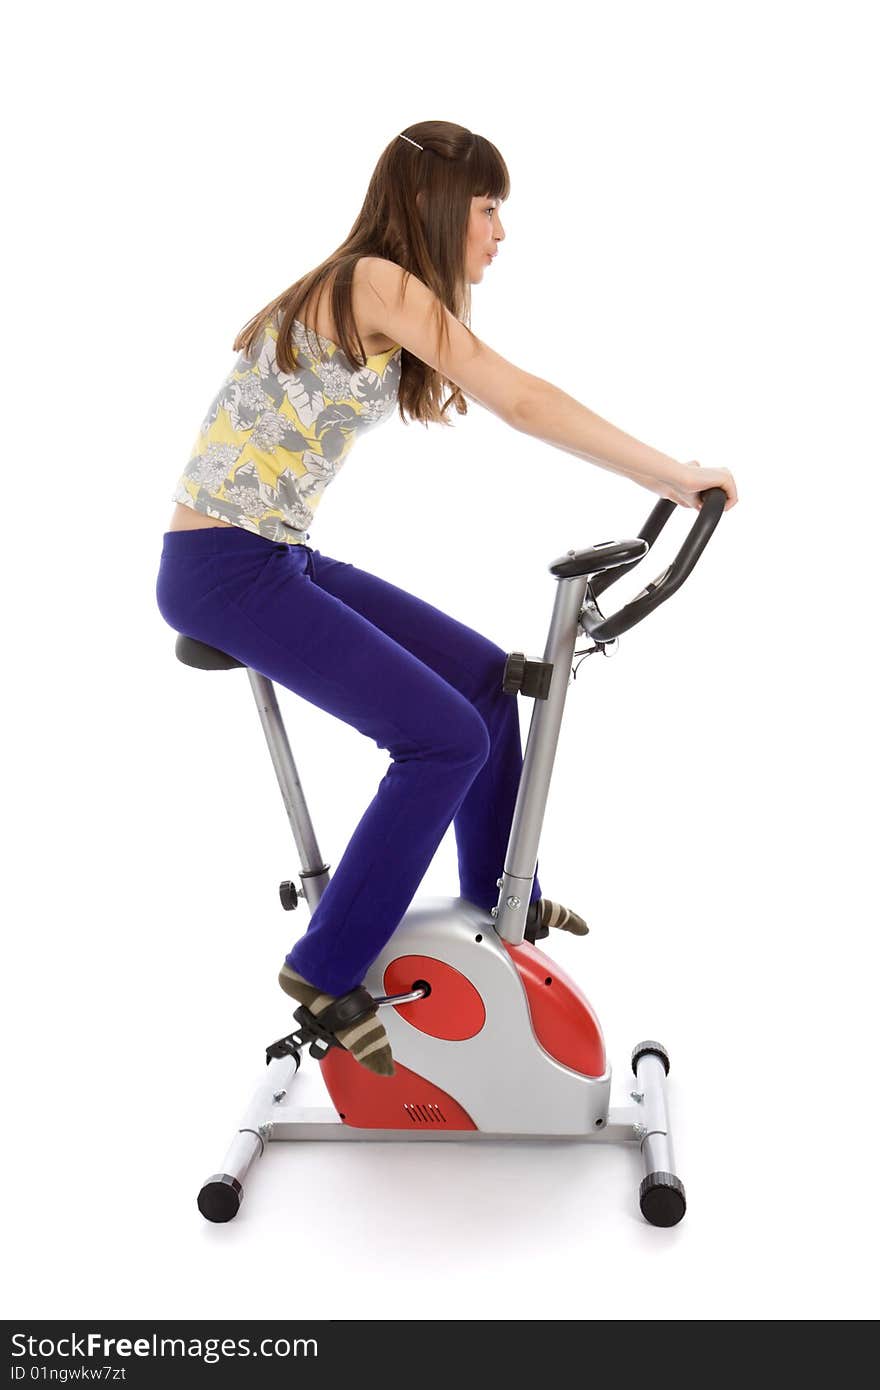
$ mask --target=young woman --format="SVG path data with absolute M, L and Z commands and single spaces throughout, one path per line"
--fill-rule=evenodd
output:
M 504 237 L 499 208 L 510 192 L 507 168 L 495 145 L 457 124 L 432 120 L 411 126 L 383 150 L 351 233 L 334 253 L 249 320 L 232 345 L 240 355 L 211 405 L 175 493 L 175 507 L 164 540 L 156 591 L 159 610 L 173 629 L 215 646 L 358 729 L 390 752 L 392 761 L 300 939 L 285 959 L 278 979 L 284 990 L 319 1016 L 355 989 L 403 916 L 450 822 L 455 826 L 461 896 L 486 909 L 494 906 L 523 762 L 516 700 L 501 691 L 506 651 L 398 586 L 308 546 L 316 506 L 359 434 L 399 410 L 400 418 L 447 424 L 447 408 L 466 414 L 465 397 L 493 411 L 514 428 L 618 473 L 683 506 L 698 507 L 700 492 L 721 485 L 732 507 L 738 498 L 731 473 L 677 461 L 626 435 L 547 381 L 516 368 L 469 331 L 470 287 L 481 282 Z M 385 1031 L 375 1012 L 334 1034 L 360 1063 L 384 1076 L 395 1070 Z M 536 869 L 528 920 L 584 933 L 584 919 L 542 896 Z M 364 522 L 380 540 L 382 481 L 376 477 L 376 510 Z

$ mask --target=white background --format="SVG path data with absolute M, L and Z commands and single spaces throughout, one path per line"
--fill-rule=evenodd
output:
M 877 53 L 870 4 L 547 4 L 521 14 L 449 0 L 441 9 L 337 2 L 328 20 L 313 5 L 50 5 L 13 21 L 3 102 L 6 159 L 4 568 L 6 749 L 4 1310 L 14 1317 L 846 1318 L 871 1316 L 876 1230 L 876 754 L 872 665 L 876 628 L 878 222 L 872 206 Z M 546 942 L 597 1007 L 620 1088 L 635 1041 L 659 1036 L 671 1051 L 670 1104 L 689 1213 L 675 1230 L 653 1230 L 638 1215 L 636 1150 L 553 1146 L 273 1146 L 251 1175 L 238 1219 L 213 1227 L 195 1209 L 197 1188 L 218 1167 L 262 1068 L 263 1047 L 291 1026 L 276 970 L 304 923 L 280 912 L 276 884 L 299 867 L 244 673 L 204 676 L 177 663 L 153 590 L 173 490 L 205 408 L 233 361 L 232 338 L 252 313 L 336 247 L 354 221 L 378 153 L 399 130 L 423 118 L 452 119 L 493 139 L 512 171 L 503 252 L 474 290 L 472 328 L 497 350 L 663 452 L 732 470 L 741 493 L 684 589 L 571 685 L 539 858 L 544 891 L 588 917 L 590 937 Z M 540 656 L 555 592 L 547 565 L 568 548 L 635 535 L 657 498 L 619 476 L 517 433 L 475 405 L 451 430 L 389 422 L 363 442 L 323 501 L 311 543 L 402 585 L 512 649 Z M 324 854 L 334 865 L 387 766 L 385 752 L 283 689 L 280 699 Z M 614 608 L 667 565 L 696 514 L 673 516 L 646 566 L 607 595 Z M 457 893 L 451 829 L 423 884 L 427 893 Z

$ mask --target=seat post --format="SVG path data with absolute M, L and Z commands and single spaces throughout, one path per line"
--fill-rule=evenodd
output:
M 312 912 L 329 882 L 329 867 L 323 861 L 301 783 L 291 751 L 272 682 L 260 672 L 248 667 L 247 672 L 301 862 L 303 891 Z

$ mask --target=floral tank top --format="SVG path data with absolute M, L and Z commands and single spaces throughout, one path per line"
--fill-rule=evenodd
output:
M 357 436 L 390 416 L 397 401 L 401 371 L 400 346 L 367 358 L 363 369 L 352 364 L 341 348 L 294 319 L 291 338 L 297 350 L 295 371 L 283 373 L 276 362 L 277 325 L 270 320 L 255 342 L 253 358 L 242 352 L 208 409 L 172 499 L 205 515 L 227 521 L 277 542 L 304 543 L 325 487 L 340 470 Z M 311 350 L 317 340 L 319 356 Z

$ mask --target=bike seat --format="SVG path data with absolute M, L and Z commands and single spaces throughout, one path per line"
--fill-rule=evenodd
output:
M 230 669 L 243 666 L 241 662 L 219 649 L 183 634 L 178 634 L 175 645 L 175 654 L 180 661 L 192 667 L 205 670 Z

